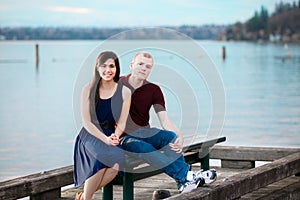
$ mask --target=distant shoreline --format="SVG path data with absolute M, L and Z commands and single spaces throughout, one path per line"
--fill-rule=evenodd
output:
M 96 28 L 56 27 L 35 27 L 37 28 L 29 27 L 0 27 L 0 40 L 104 40 L 120 34 L 130 30 L 135 30 L 118 37 L 121 39 L 176 39 L 179 35 L 170 35 L 169 32 L 164 31 L 164 29 L 169 29 L 173 30 L 178 33 L 183 34 L 193 39 L 202 40 L 200 39 L 216 40 L 225 30 L 227 26 L 211 25 L 206 25 L 202 26 L 190 26 L 168 27 L 155 27 L 155 29 L 147 28 Z
M 183 37 L 178 37 L 180 33 L 192 39 L 197 40 L 229 41 L 244 42 L 267 43 L 274 43 L 283 44 L 287 43 L 296 44 L 300 44 L 300 41 L 293 41 L 285 42 L 280 40 L 276 41 L 264 40 L 261 39 L 257 40 L 236 40 L 232 39 L 228 40 L 224 34 L 228 26 L 220 25 L 206 25 L 204 26 L 190 26 L 168 27 L 156 27 L 155 31 L 152 32 L 146 31 L 150 29 L 137 28 L 85 28 L 45 27 L 35 27 L 37 28 L 29 27 L 0 27 L 0 41 L 37 41 L 35 40 L 44 41 L 63 41 L 98 40 L 114 39 L 119 40 L 172 40 L 183 39 Z M 164 29 L 170 29 L 179 34 L 171 35 L 163 32 Z M 126 30 L 128 31 L 132 34 L 127 34 Z M 118 38 L 112 38 L 116 36 L 117 34 Z M 129 31 L 135 29 L 137 31 Z

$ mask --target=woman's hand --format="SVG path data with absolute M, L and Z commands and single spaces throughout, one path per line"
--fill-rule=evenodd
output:
M 119 143 L 119 139 L 118 135 L 117 135 L 114 133 L 113 133 L 108 137 L 107 138 L 107 143 L 108 145 L 117 146 Z

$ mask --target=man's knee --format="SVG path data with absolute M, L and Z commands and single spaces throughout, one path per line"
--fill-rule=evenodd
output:
M 121 142 L 121 146 L 122 146 L 124 150 L 131 152 L 136 152 L 132 150 L 134 150 L 139 151 L 140 145 L 139 146 L 140 140 L 139 142 L 136 138 L 128 137 L 129 138 L 124 138 Z
M 165 130 L 161 130 L 161 136 L 165 142 L 166 141 L 167 143 L 174 142 L 176 140 L 177 136 L 175 133 L 176 132 Z
M 174 140 L 177 138 L 177 134 L 176 136 L 175 132 L 171 131 L 168 131 L 168 132 L 170 136 L 170 139 L 171 137 L 173 141 Z

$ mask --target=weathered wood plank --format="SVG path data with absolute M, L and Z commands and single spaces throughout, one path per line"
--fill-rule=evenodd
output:
M 271 184 L 247 194 L 243 195 L 240 199 L 241 200 L 254 200 L 252 199 L 261 200 L 276 200 L 274 199 L 280 200 L 284 199 L 287 200 L 291 200 L 300 199 L 300 177 L 292 176 L 287 178 L 286 178 L 279 181 Z
M 212 138 L 205 138 L 201 140 L 196 140 L 198 142 L 186 141 L 185 142 L 185 146 L 184 144 L 183 152 L 195 150 L 198 150 L 202 148 L 206 148 L 211 147 L 218 143 L 220 143 L 226 141 L 226 137 L 222 136 L 224 137 Z M 196 138 L 193 138 L 194 141 Z
M 53 170 L 18 178 L 0 183 L 0 198 L 5 200 L 12 199 L 20 198 L 45 192 L 51 190 L 59 189 L 64 186 L 69 185 L 73 183 L 73 165 Z
M 273 193 L 267 196 L 265 196 L 259 199 L 260 200 L 266 200 L 283 199 L 291 199 L 293 200 L 300 199 L 300 182 L 287 186 L 286 188 L 285 188 L 281 190 L 276 191 Z
M 291 154 L 298 152 L 300 152 L 300 148 L 283 148 L 261 147 L 251 147 L 231 146 L 227 146 L 215 145 L 215 146 L 211 148 L 210 154 L 210 158 L 214 159 L 233 160 L 257 161 L 273 161 Z
M 248 161 L 234 160 L 236 161 L 230 160 L 223 160 L 222 158 L 221 162 L 221 166 L 224 168 L 229 168 L 246 169 L 250 169 L 255 167 L 255 161 Z
M 274 161 L 271 163 L 263 165 L 259 167 L 253 169 L 247 170 L 239 174 L 230 177 L 224 181 L 217 181 L 213 186 L 205 188 L 198 188 L 194 190 L 189 193 L 179 194 L 167 199 L 180 199 L 199 200 L 203 199 L 207 200 L 210 199 L 214 200 L 221 199 L 235 199 L 240 197 L 245 194 L 265 186 L 282 179 L 293 175 L 300 172 L 300 152 L 293 154 Z
M 30 196 L 30 200 L 48 200 L 53 199 L 53 200 L 57 199 L 61 197 L 61 189 L 59 188 L 60 189 L 55 189 L 51 190 L 36 194 Z

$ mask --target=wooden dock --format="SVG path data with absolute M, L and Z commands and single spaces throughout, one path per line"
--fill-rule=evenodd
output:
M 188 193 L 179 194 L 174 180 L 165 174 L 160 174 L 145 178 L 134 182 L 134 200 L 151 200 L 154 191 L 159 190 L 169 190 L 172 196 L 166 199 L 203 199 L 207 200 L 212 199 L 243 199 L 247 200 L 258 199 L 300 199 L 300 148 L 276 148 L 254 147 L 246 147 L 224 146 L 216 145 L 209 151 L 211 166 L 217 170 L 218 178 L 214 183 L 200 187 Z M 0 200 L 16 199 L 30 195 L 30 200 L 46 199 L 58 199 L 65 200 L 74 199 L 76 193 L 82 191 L 83 187 L 77 188 L 73 188 L 73 166 L 68 166 L 46 172 L 35 174 L 0 183 Z M 114 199 L 123 199 L 123 189 L 122 185 L 115 185 L 113 191 Z M 102 199 L 102 191 L 98 191 L 94 196 L 94 199 Z M 199 170 L 201 164 L 197 163 L 192 165 L 193 170 Z M 49 195 L 61 196 L 53 198 Z M 200 150 L 199 155 L 204 153 Z
M 300 177 L 293 174 L 299 175 L 300 169 L 300 149 L 274 148 L 244 147 L 220 146 L 214 146 L 209 157 L 216 159 L 220 159 L 221 163 L 214 167 L 217 171 L 218 177 L 217 181 L 211 184 L 196 189 L 190 193 L 183 194 L 179 194 L 174 180 L 165 174 L 161 174 L 134 182 L 134 199 L 139 200 L 151 200 L 153 196 L 153 192 L 157 190 L 169 190 L 172 196 L 168 199 L 241 199 L 249 200 L 256 199 L 300 199 Z M 73 199 L 77 191 L 82 191 L 82 188 L 72 188 L 62 192 L 62 199 Z M 114 186 L 114 199 L 122 199 L 122 186 Z M 102 199 L 102 191 L 98 191 L 94 196 L 94 199 Z M 200 168 L 199 164 L 193 164 L 192 169 L 196 171 Z M 223 197 L 217 194 L 225 195 Z M 259 162 L 259 160 L 265 162 Z
M 239 198 L 243 200 L 266 199 L 300 199 L 300 176 L 292 176 L 282 180 L 261 188 L 255 191 L 245 194 Z M 134 199 L 137 200 L 151 200 L 155 190 L 169 190 L 172 196 L 179 194 L 174 180 L 169 177 L 165 174 L 160 174 L 155 176 L 145 179 L 137 181 L 134 184 L 135 189 L 134 194 L 135 194 Z M 196 190 L 198 191 L 202 190 L 207 190 L 207 189 L 217 185 L 221 182 L 228 180 L 228 178 L 232 176 L 237 175 L 242 172 L 246 171 L 246 169 L 221 168 L 218 166 L 213 168 L 217 169 L 218 176 L 217 181 L 208 186 L 204 186 Z M 82 191 L 82 187 L 78 188 L 73 188 L 67 189 L 62 191 L 62 196 L 61 200 L 73 200 L 77 192 Z M 114 186 L 114 199 L 118 200 L 122 199 L 122 186 Z M 94 196 L 93 200 L 98 200 L 102 199 L 102 191 L 98 191 Z M 198 170 L 200 166 L 194 165 L 192 170 Z M 293 196 L 290 198 L 286 198 L 286 196 Z
M 177 188 L 175 181 L 166 174 L 159 174 L 145 179 L 134 182 L 134 195 L 135 193 L 134 200 L 152 200 L 153 191 L 158 190 L 163 190 L 161 189 L 169 190 L 172 196 L 179 194 Z M 242 171 L 246 171 L 243 169 L 234 169 L 215 167 L 218 173 L 218 180 L 222 180 L 233 175 L 237 174 Z M 84 189 L 81 187 L 77 188 L 73 188 L 67 189 L 62 191 L 62 200 L 73 200 L 77 192 L 81 191 Z M 118 186 L 114 186 L 114 199 L 118 200 L 122 199 L 122 191 L 123 189 L 121 185 L 120 186 L 116 185 Z M 95 194 L 93 199 L 97 200 L 102 199 L 102 191 L 99 191 Z M 192 170 L 199 170 L 199 165 L 193 165 Z M 211 183 L 214 184 L 216 183 Z

